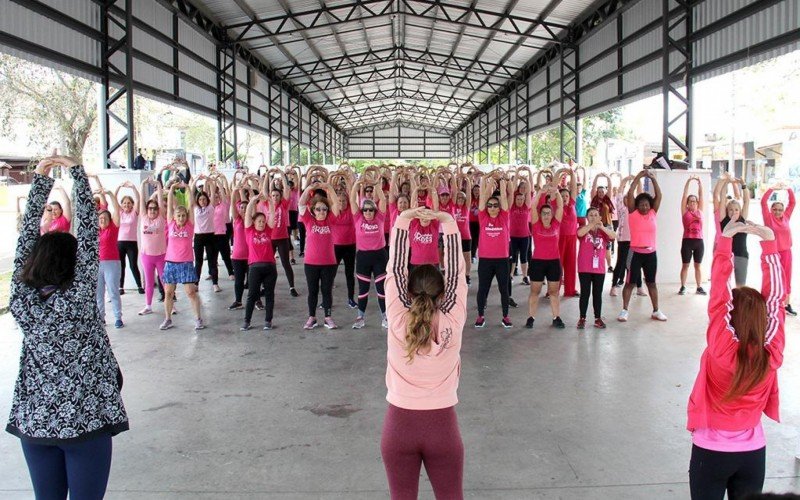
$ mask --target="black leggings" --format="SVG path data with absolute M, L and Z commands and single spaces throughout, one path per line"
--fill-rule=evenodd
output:
M 198 281 L 201 280 L 201 274 L 203 266 L 203 257 L 204 249 L 208 259 L 209 273 L 210 274 L 214 285 L 218 285 L 218 271 L 216 242 L 214 233 L 196 233 L 194 236 L 194 247 L 195 271 Z
M 627 259 L 630 246 L 630 241 L 618 241 L 618 250 L 616 256 L 616 261 L 612 278 L 612 286 L 620 286 L 624 285 L 625 275 L 627 268 Z
M 138 246 L 136 241 L 118 241 L 117 246 L 119 254 L 121 269 L 119 288 L 124 288 L 126 266 L 125 261 L 126 255 L 130 264 L 131 270 L 138 288 L 141 289 L 142 285 L 140 273 L 138 265 Z
M 751 493 L 758 493 L 762 491 L 765 475 L 765 447 L 758 450 L 743 452 L 723 452 L 709 450 L 693 445 L 690 463 L 689 475 L 691 496 L 692 500 L 721 500 L 727 490 L 729 500 L 738 500 Z
M 480 228 L 479 224 L 476 220 L 475 222 L 470 222 L 469 226 L 471 238 L 471 257 L 474 258 L 476 257 L 478 246 L 480 234 Z
M 587 313 L 590 293 L 592 296 L 592 300 L 595 320 L 601 318 L 602 300 L 602 293 L 605 276 L 605 273 L 593 273 L 579 272 L 580 291 L 579 306 L 579 318 L 585 318 Z
M 304 254 L 306 238 L 306 229 L 305 225 L 302 221 L 298 221 L 299 243 L 299 250 L 301 254 Z
M 320 289 L 321 287 L 322 295 L 322 304 L 324 311 L 325 317 L 331 316 L 332 298 L 332 293 L 334 281 L 338 267 L 337 265 L 318 265 L 304 264 L 308 293 L 307 302 L 308 306 L 309 316 L 316 316 L 316 311 Z M 252 282 L 250 285 L 252 289 Z
M 233 268 L 231 260 L 231 249 L 229 241 L 228 236 L 224 234 L 220 235 L 215 235 L 215 245 L 219 255 L 221 256 L 224 263 L 229 276 L 234 275 Z
M 234 284 L 235 302 L 241 303 L 243 295 L 245 282 L 248 272 L 248 259 L 233 259 L 232 261 L 234 280 Z
M 280 239 L 272 240 L 272 245 L 275 250 L 277 250 L 280 258 L 281 264 L 286 275 L 290 288 L 295 288 L 295 283 L 294 274 L 289 257 L 289 252 L 291 248 L 289 237 Z
M 275 287 L 277 279 L 277 271 L 275 263 L 265 263 L 261 262 L 250 265 L 248 271 L 248 295 L 245 313 L 245 321 L 249 323 L 251 320 L 256 301 L 262 296 L 262 286 L 264 299 L 265 319 L 266 322 L 271 322 L 273 318 Z
M 384 280 L 386 275 L 386 267 L 388 260 L 388 253 L 383 249 L 379 250 L 365 251 L 358 250 L 356 254 L 356 272 L 359 283 L 358 310 L 362 315 L 366 312 L 371 282 L 371 277 L 374 277 L 379 306 L 381 313 L 385 313 L 386 310 L 385 303 Z
M 509 258 L 479 258 L 478 265 L 478 274 L 479 282 L 477 296 L 478 315 L 483 317 L 488 295 L 494 277 L 496 276 L 501 298 L 501 302 L 503 317 L 508 316 L 509 306 L 509 285 L 510 279 Z
M 343 260 L 344 262 L 346 283 L 347 285 L 348 299 L 352 300 L 355 293 L 355 271 L 356 249 L 356 245 L 334 245 L 335 256 L 337 261 L 337 267 Z

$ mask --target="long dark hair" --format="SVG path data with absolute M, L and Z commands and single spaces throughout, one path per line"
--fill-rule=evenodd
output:
M 437 309 L 437 303 L 444 291 L 444 279 L 441 273 L 435 266 L 427 264 L 415 267 L 409 276 L 408 292 L 412 300 L 408 313 L 409 319 L 406 329 L 405 339 L 407 356 L 410 364 L 419 349 L 425 346 L 430 342 L 433 331 L 432 321 Z
M 74 279 L 77 256 L 77 240 L 72 234 L 64 232 L 51 232 L 40 236 L 23 267 L 18 278 L 21 282 L 32 288 L 40 289 L 47 286 L 54 286 L 63 291 L 70 287 Z
M 766 301 L 759 291 L 749 287 L 740 287 L 732 290 L 733 308 L 730 313 L 730 323 L 736 333 L 738 341 L 736 370 L 731 385 L 725 396 L 725 400 L 731 400 L 746 394 L 764 380 L 769 368 L 769 353 L 764 347 L 765 336 L 768 324 Z

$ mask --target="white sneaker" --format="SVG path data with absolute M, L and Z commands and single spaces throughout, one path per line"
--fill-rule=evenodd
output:
M 381 325 L 383 329 L 388 329 L 388 318 L 385 316 L 383 316 L 382 320 Z
M 652 312 L 651 318 L 660 321 L 667 321 L 667 317 L 664 313 L 659 310 Z
M 138 312 L 138 315 L 142 316 L 147 315 L 149 315 L 153 313 L 152 308 L 149 306 L 145 306 L 143 309 Z
M 623 309 L 619 314 L 617 318 L 618 321 L 623 322 L 627 322 L 628 320 L 628 314 L 629 314 L 627 310 Z

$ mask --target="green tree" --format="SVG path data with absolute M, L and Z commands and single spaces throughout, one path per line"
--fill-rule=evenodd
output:
M 633 134 L 622 125 L 623 113 L 621 108 L 614 108 L 592 116 L 582 119 L 582 132 L 583 136 L 582 140 L 583 158 L 593 158 L 597 152 L 596 147 L 601 140 L 614 138 L 619 139 L 633 139 Z
M 0 54 L 0 132 L 15 138 L 21 122 L 26 122 L 30 143 L 41 151 L 45 151 L 55 146 L 61 147 L 63 153 L 83 161 L 84 147 L 94 128 L 97 117 L 97 86 L 91 81 L 7 55 Z

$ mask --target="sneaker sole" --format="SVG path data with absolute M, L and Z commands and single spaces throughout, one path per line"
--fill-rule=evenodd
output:
M 507 325 L 501 322 L 501 326 L 506 329 L 509 329 L 513 327 L 513 325 Z
M 618 316 L 617 321 L 622 322 L 626 322 L 629 320 L 626 318 L 619 318 Z
M 326 329 L 330 330 L 337 329 L 338 329 L 338 326 L 330 326 L 326 324 L 327 325 L 324 325 Z
M 173 325 L 168 325 L 170 326 L 163 327 L 159 327 L 159 328 L 161 331 L 165 331 L 170 329 L 173 328 Z

